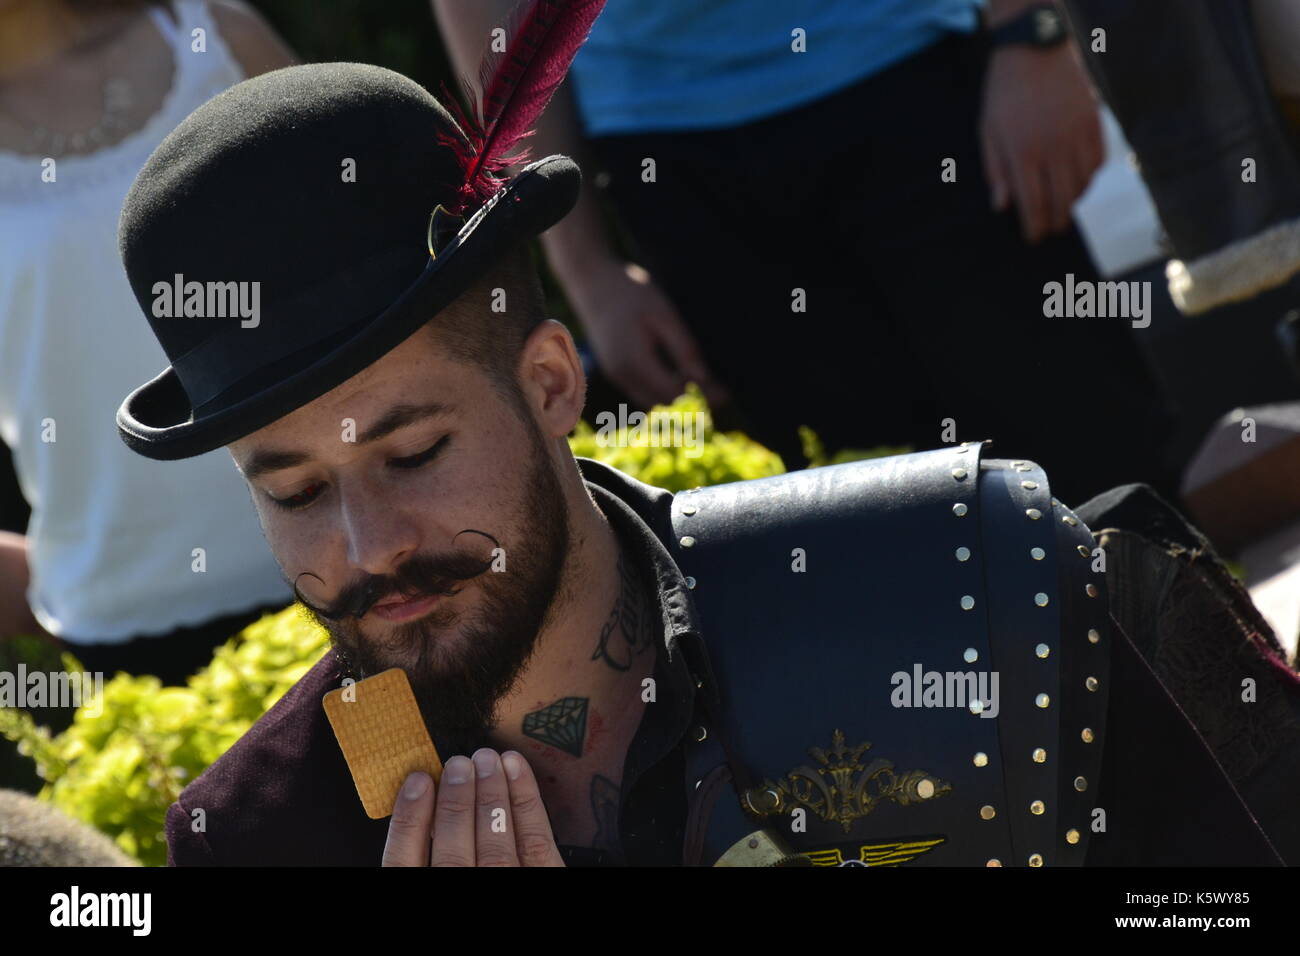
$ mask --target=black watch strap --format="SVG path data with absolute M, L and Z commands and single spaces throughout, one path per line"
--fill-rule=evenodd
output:
M 1064 17 L 1053 3 L 1041 3 L 1028 8 L 1015 18 L 987 31 L 993 46 L 1021 45 L 1039 48 L 1052 48 L 1068 39 L 1069 33 Z

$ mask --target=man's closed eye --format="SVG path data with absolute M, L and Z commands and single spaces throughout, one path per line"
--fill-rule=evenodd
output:
M 292 511 L 306 507 L 318 499 L 327 486 L 324 482 L 316 482 L 292 495 L 284 498 L 277 498 L 268 494 L 269 500 L 278 507 Z M 444 436 L 432 446 L 414 455 L 389 460 L 388 465 L 393 468 L 404 470 L 419 468 L 435 459 L 449 445 L 449 436 Z

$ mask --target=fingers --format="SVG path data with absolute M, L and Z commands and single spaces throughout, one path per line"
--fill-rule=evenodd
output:
M 669 357 L 685 379 L 697 383 L 703 390 L 712 386 L 713 377 L 694 338 L 683 322 L 674 311 L 661 311 L 653 316 L 652 324 Z
M 607 274 L 600 295 L 584 296 L 575 305 L 603 374 L 641 408 L 670 403 L 684 392 L 688 381 L 697 383 L 712 406 L 719 407 L 731 399 L 726 389 L 714 378 L 695 339 L 670 298 L 654 282 L 646 269 L 634 263 L 625 263 L 614 272 Z
M 1022 233 L 1027 242 L 1035 243 L 1046 234 L 1052 221 L 1053 193 L 1039 164 L 1027 156 L 1014 153 L 1008 156 L 1004 151 L 1002 140 L 990 128 L 981 137 L 986 176 L 990 183 L 993 207 L 996 211 L 1003 211 L 1013 202 L 1019 216 Z
M 508 751 L 502 755 L 502 761 L 508 780 L 510 805 L 514 828 L 514 837 L 519 863 L 523 866 L 564 866 L 555 842 L 548 815 L 545 809 L 536 780 L 526 760 L 516 751 Z
M 1076 202 L 1088 191 L 1098 167 L 1089 156 L 1080 154 L 1074 158 L 1073 171 L 1077 185 L 1075 198 Z
M 981 147 L 983 158 L 985 176 L 990 188 L 992 208 L 998 212 L 1005 210 L 1010 199 L 1010 179 L 1000 150 L 986 122 L 981 124 Z
M 1104 154 L 1099 127 L 1065 140 L 1034 143 L 1003 124 L 987 120 L 981 123 L 981 150 L 993 208 L 1002 212 L 1010 203 L 1015 205 L 1025 241 L 1034 244 L 1048 235 L 1068 229 L 1072 221 L 1074 204 L 1086 189 Z
M 1094 98 L 1087 120 L 1079 122 L 1082 129 L 1079 148 L 1075 151 L 1081 162 L 1082 179 L 1079 192 L 1086 190 L 1097 170 L 1105 163 L 1107 156 L 1107 147 L 1101 115 Z
M 595 341 L 597 358 L 606 377 L 624 391 L 634 403 L 645 408 L 672 400 L 683 391 L 682 379 L 662 358 L 655 347 L 656 339 L 640 310 L 626 312 L 624 327 L 616 336 Z
M 447 761 L 435 799 L 435 786 L 428 774 L 417 772 L 407 777 L 395 803 L 382 860 L 382 866 L 564 866 L 534 774 L 525 759 L 513 750 L 502 755 L 483 747 L 471 759 L 458 755 Z
M 1078 148 L 1072 152 L 1072 168 L 1075 179 L 1075 190 L 1074 197 L 1076 201 L 1088 190 L 1095 175 L 1107 159 L 1107 151 L 1099 117 L 1082 137 Z
M 484 748 L 475 752 L 472 759 L 475 774 L 476 866 L 520 866 L 514 845 L 516 837 L 510 807 L 511 798 L 501 759 L 495 750 Z
M 428 865 L 430 853 L 430 830 L 434 809 L 434 786 L 429 774 L 417 772 L 408 776 L 397 798 L 390 823 L 381 866 L 403 867 L 420 867 Z
M 458 755 L 447 760 L 440 782 L 436 808 L 434 812 L 431 866 L 472 866 L 476 865 L 475 842 L 476 813 L 474 768 L 470 758 Z
M 1027 241 L 1035 244 L 1046 234 L 1050 221 L 1049 197 L 1044 176 L 1038 163 L 1027 157 L 1017 157 L 1012 173 L 1016 205 L 1020 215 L 1022 230 Z
M 609 361 L 606 371 L 610 378 L 619 385 L 636 404 L 646 407 L 669 402 L 683 391 L 684 385 L 680 375 L 660 355 L 657 347 L 661 338 L 657 331 L 657 315 L 673 307 L 653 283 L 647 271 L 636 263 L 627 262 L 619 268 L 617 299 L 621 304 L 618 314 L 620 327 L 615 337 L 608 343 Z
M 1050 197 L 1048 201 L 1048 231 L 1053 234 L 1065 231 L 1071 223 L 1073 204 L 1080 192 L 1073 164 L 1069 156 L 1062 156 L 1046 164 L 1043 173 L 1046 194 Z
M 612 376 L 636 404 L 648 408 L 654 405 L 669 403 L 684 391 L 684 383 L 681 377 L 669 366 L 662 361 L 651 340 L 647 341 L 644 351 L 618 367 L 610 370 Z

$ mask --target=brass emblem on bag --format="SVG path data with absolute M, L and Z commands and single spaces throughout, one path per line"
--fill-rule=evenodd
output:
M 848 833 L 854 821 L 869 814 L 883 802 L 889 801 L 906 806 L 931 800 L 951 791 L 952 785 L 923 770 L 895 771 L 892 761 L 877 757 L 863 765 L 863 755 L 873 745 L 868 741 L 854 747 L 846 746 L 844 733 L 837 728 L 833 735 L 833 746 L 828 750 L 813 746 L 808 752 L 821 766 L 802 765 L 791 770 L 786 777 L 775 783 L 769 780 L 745 792 L 742 803 L 747 811 L 760 818 L 788 812 L 799 807 L 805 808 L 826 822 L 839 822 Z

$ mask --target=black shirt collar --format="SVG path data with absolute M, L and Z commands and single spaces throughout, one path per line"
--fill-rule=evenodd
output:
M 593 498 L 618 532 L 636 540 L 657 580 L 663 611 L 666 647 L 673 652 L 681 640 L 689 635 L 699 641 L 700 630 L 698 617 L 683 575 L 664 544 L 673 540 L 671 509 L 674 496 L 671 492 L 648 485 L 609 466 L 591 459 L 577 458 L 578 466 Z

